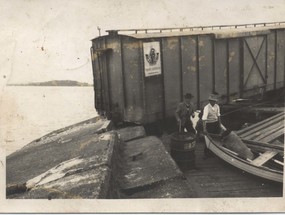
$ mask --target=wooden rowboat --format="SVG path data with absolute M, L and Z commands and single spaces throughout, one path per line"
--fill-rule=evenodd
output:
M 280 154 L 280 150 L 276 150 L 276 147 L 271 147 L 269 143 L 267 146 L 263 146 L 260 150 L 256 147 L 252 147 L 252 144 L 244 143 L 251 149 L 255 156 L 253 160 L 248 159 L 244 159 L 239 156 L 238 153 L 234 152 L 223 146 L 221 139 L 218 135 L 211 135 L 207 134 L 209 135 L 205 135 L 205 139 L 207 148 L 213 152 L 217 156 L 228 163 L 248 173 L 273 181 L 283 183 L 284 152 Z

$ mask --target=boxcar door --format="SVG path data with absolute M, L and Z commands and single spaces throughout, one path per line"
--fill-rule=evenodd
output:
M 267 81 L 267 41 L 266 36 L 257 36 L 253 37 L 248 37 L 242 38 L 243 52 L 243 76 L 241 86 L 241 91 L 246 92 L 253 89 L 257 89 L 258 91 L 252 93 L 256 94 L 261 89 L 265 89 Z

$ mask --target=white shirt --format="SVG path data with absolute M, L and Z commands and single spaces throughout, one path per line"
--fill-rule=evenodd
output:
M 202 120 L 206 120 L 207 123 L 210 123 L 218 121 L 218 117 L 220 116 L 220 110 L 219 105 L 215 104 L 213 107 L 210 103 L 204 107 L 203 116 L 202 115 Z

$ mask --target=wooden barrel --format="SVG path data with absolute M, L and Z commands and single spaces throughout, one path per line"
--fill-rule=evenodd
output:
M 171 135 L 171 145 L 170 143 L 171 155 L 172 157 L 180 168 L 185 170 L 195 168 L 195 153 L 196 141 L 196 137 L 194 134 L 190 133 L 183 132 L 181 133 L 175 133 Z

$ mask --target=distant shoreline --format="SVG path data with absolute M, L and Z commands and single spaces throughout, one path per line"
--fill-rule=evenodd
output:
M 23 83 L 6 84 L 8 85 L 6 86 L 49 86 L 53 87 L 57 86 L 68 87 L 90 87 L 94 85 L 90 84 L 87 84 L 89 83 L 75 81 L 67 80 L 52 80 L 54 81 L 41 82 Z
M 8 84 L 5 86 L 12 87 L 93 87 L 93 85 L 83 86 L 75 86 L 77 85 L 73 86 L 59 85 L 22 85 L 18 84 L 20 85 L 14 84 Z

